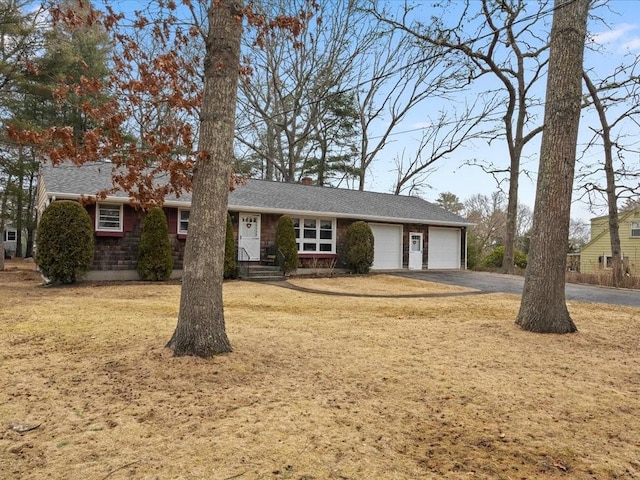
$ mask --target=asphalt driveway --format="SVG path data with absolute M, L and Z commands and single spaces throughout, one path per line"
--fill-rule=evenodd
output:
M 525 278 L 518 276 L 484 272 L 449 270 L 435 270 L 433 271 L 414 271 L 394 272 L 395 275 L 440 283 L 466 287 L 489 293 L 509 293 L 521 295 Z M 606 287 L 572 284 L 567 283 L 565 290 L 567 300 L 571 300 L 590 303 L 600 303 L 625 306 L 640 307 L 640 291 L 636 290 L 617 289 Z

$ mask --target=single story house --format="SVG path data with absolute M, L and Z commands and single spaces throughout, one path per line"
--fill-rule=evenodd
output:
M 265 261 L 274 244 L 277 220 L 283 215 L 291 216 L 295 225 L 301 267 L 342 267 L 347 227 L 356 220 L 364 220 L 371 226 L 375 240 L 373 269 L 466 269 L 466 232 L 472 223 L 434 204 L 416 197 L 250 179 L 230 193 L 228 209 L 231 214 L 239 261 L 259 263 Z M 117 279 L 138 278 L 135 269 L 137 248 L 144 212 L 131 207 L 127 194 L 121 192 L 85 206 L 94 223 L 96 242 L 96 253 L 90 279 Z M 42 165 L 39 175 L 37 206 L 38 219 L 50 202 L 65 199 L 77 200 L 92 196 L 111 185 L 111 165 L 107 163 L 91 163 L 81 167 L 65 164 L 56 166 Z M 186 194 L 178 198 L 166 198 L 163 208 L 168 221 L 170 239 L 173 246 L 175 277 L 181 274 L 184 245 L 188 232 L 191 194 Z
M 591 240 L 580 251 L 580 273 L 594 273 L 611 270 L 611 249 L 609 223 L 609 216 L 604 216 L 591 219 Z M 640 274 L 640 208 L 619 213 L 619 233 L 621 245 L 621 251 L 625 268 L 631 273 Z

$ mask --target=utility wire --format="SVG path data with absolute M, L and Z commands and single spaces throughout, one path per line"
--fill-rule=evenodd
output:
M 442 52 L 434 55 L 427 56 L 414 61 L 390 71 L 366 80 L 361 81 L 354 85 L 331 93 L 331 95 L 340 95 L 353 92 L 365 86 L 396 75 L 425 62 L 431 61 L 443 56 Z M 460 45 L 471 46 L 481 40 L 492 37 L 518 24 L 545 17 L 559 9 L 564 8 L 577 0 L 566 0 L 565 2 L 542 11 L 516 20 L 510 24 L 497 28 L 493 31 L 462 42 Z M 265 117 L 257 121 L 247 123 L 238 129 L 244 129 L 257 126 L 269 120 L 274 120 L 277 116 L 285 114 L 294 113 L 293 109 L 283 111 L 268 117 Z M 321 102 L 323 100 L 315 100 L 300 104 L 298 108 L 308 107 Z M 252 105 L 240 98 L 237 100 L 248 108 Z M 410 132 L 398 132 L 391 135 L 396 135 Z M 472 120 L 480 118 L 480 116 L 469 118 Z M 415 131 L 422 130 L 423 128 L 412 130 Z M 373 139 L 380 137 L 369 137 Z M 399 26 L 394 29 L 401 29 Z
M 566 7 L 577 0 L 565 0 L 565 1 L 544 10 L 538 12 L 515 20 L 508 25 L 498 27 L 489 32 L 461 42 L 460 45 L 471 47 L 477 42 L 485 39 L 490 38 L 519 24 L 533 20 L 544 18 L 551 14 L 557 10 Z M 369 79 L 360 81 L 354 85 L 335 91 L 331 92 L 331 95 L 340 95 L 353 92 L 363 87 L 397 75 L 423 63 L 432 61 L 439 57 L 443 57 L 443 53 L 438 53 L 420 58 L 414 61 L 390 71 L 381 74 Z M 289 109 L 277 113 L 243 125 L 237 128 L 241 130 L 257 126 L 274 119 L 281 115 L 294 113 L 295 109 Z M 296 108 L 305 108 L 321 102 L 323 100 L 313 100 L 302 103 Z M 409 29 L 404 25 L 394 22 L 386 21 L 396 30 Z M 239 97 L 238 102 L 244 105 L 246 109 L 252 105 Z M 375 14 L 379 20 L 384 21 L 379 14 Z M 474 120 L 480 117 L 473 117 L 469 120 Z M 401 132 L 391 134 L 396 136 Z M 104 2 L 105 6 L 107 4 L 113 2 Z M 380 137 L 371 137 L 373 139 Z

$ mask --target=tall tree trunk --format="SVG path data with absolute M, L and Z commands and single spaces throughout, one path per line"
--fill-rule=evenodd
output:
M 517 226 L 518 200 L 520 160 L 521 150 L 517 154 L 511 154 L 509 186 L 507 209 L 505 238 L 504 245 L 505 246 L 502 267 L 502 273 L 511 274 L 515 273 L 515 249 Z
M 612 285 L 617 288 L 621 285 L 624 273 L 624 266 L 622 260 L 621 242 L 619 231 L 619 219 L 617 203 L 616 186 L 615 175 L 613 163 L 613 143 L 611 137 L 611 127 L 607 119 L 605 107 L 600 99 L 597 89 L 585 71 L 583 77 L 588 90 L 599 118 L 602 130 L 599 134 L 602 139 L 605 159 L 604 167 L 606 178 L 606 191 L 608 207 L 610 239 L 612 262 Z
M 615 175 L 614 175 L 612 154 L 610 140 L 609 142 L 609 149 L 605 151 L 605 169 L 607 185 L 608 213 L 608 218 L 612 259 L 612 286 L 619 287 L 622 283 L 624 272 L 624 266 L 622 256 L 621 243 L 619 229 L 619 219 L 617 203 L 617 197 L 615 189 Z
M 2 199 L 0 203 L 0 231 L 4 232 L 5 220 L 8 216 L 8 206 L 9 192 L 11 188 L 13 180 L 11 173 L 7 173 L 6 176 L 4 189 L 2 193 Z
M 274 145 L 276 141 L 275 138 L 275 129 L 271 121 L 268 121 L 266 128 L 266 137 L 268 157 L 265 162 L 265 174 L 264 179 L 271 181 L 275 180 L 274 169 L 274 164 L 277 154 L 276 149 Z
M 23 258 L 23 244 L 22 233 L 23 229 L 24 191 L 24 164 L 25 166 L 24 157 L 24 147 L 20 145 L 18 152 L 17 183 L 16 181 L 15 199 L 16 203 L 15 210 L 16 244 L 16 249 L 15 258 Z
M 27 200 L 27 208 L 26 225 L 27 233 L 25 257 L 28 258 L 33 256 L 34 231 L 36 227 L 35 214 L 35 208 L 36 194 L 35 181 L 36 173 L 32 168 L 29 172 L 29 184 Z
M 199 149 L 202 153 L 194 172 L 192 202 L 188 235 L 185 248 L 184 267 L 178 323 L 169 345 L 177 356 L 190 355 L 208 358 L 214 355 L 231 351 L 231 345 L 226 334 L 223 308 L 222 287 L 224 268 L 224 258 L 230 167 L 233 156 L 233 148 L 242 26 L 242 2 L 234 0 L 212 1 L 208 11 L 209 29 L 206 42 L 204 89 L 199 142 Z
M 556 0 L 551 34 L 550 53 L 543 134 L 529 258 L 520 310 L 515 322 L 525 330 L 542 333 L 569 333 L 577 330 L 568 312 L 565 297 L 565 272 L 571 201 L 581 104 L 583 59 L 588 11 L 590 0 Z

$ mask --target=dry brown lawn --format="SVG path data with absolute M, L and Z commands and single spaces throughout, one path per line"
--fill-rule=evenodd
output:
M 0 277 L 0 478 L 5 479 L 418 479 L 609 479 L 640 478 L 640 309 L 571 303 L 570 311 L 581 332 L 562 336 L 529 334 L 513 325 L 520 299 L 509 295 L 450 295 L 464 289 L 386 276 L 291 280 L 297 285 L 320 293 L 235 281 L 225 285 L 226 322 L 234 353 L 209 360 L 173 357 L 163 346 L 175 326 L 180 286 L 176 284 L 86 284 L 69 287 L 42 287 L 36 274 L 10 263 Z M 443 294 L 409 298 L 391 298 L 388 294 Z M 21 426 L 38 428 L 20 433 Z

